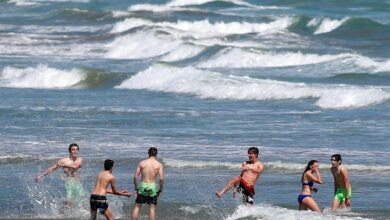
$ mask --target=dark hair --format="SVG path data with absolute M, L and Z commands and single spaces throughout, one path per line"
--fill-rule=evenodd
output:
M 73 143 L 69 145 L 68 151 L 71 152 L 71 148 L 75 146 L 77 147 L 77 150 L 79 150 L 79 146 L 75 143 Z
M 252 153 L 256 154 L 256 157 L 258 157 L 259 151 L 257 147 L 250 147 L 247 152 L 248 152 L 248 154 Z
M 310 160 L 307 165 L 303 173 L 301 178 L 301 182 L 303 182 L 303 178 L 305 173 L 311 169 L 310 166 L 314 164 L 314 163 L 318 163 L 318 161 L 316 160 Z
M 149 157 L 152 156 L 156 156 L 158 152 L 157 148 L 153 147 L 150 147 L 148 151 Z
M 334 159 L 339 162 L 340 165 L 342 161 L 341 155 L 339 154 L 334 154 L 330 157 L 332 158 L 336 158 Z
M 114 163 L 114 161 L 109 159 L 106 159 L 104 163 L 104 168 L 106 171 L 111 169 L 113 167 Z

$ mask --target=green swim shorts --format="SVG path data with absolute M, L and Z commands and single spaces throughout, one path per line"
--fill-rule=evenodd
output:
M 334 198 L 338 200 L 341 205 L 344 201 L 345 202 L 347 196 L 346 193 L 346 188 L 336 188 L 335 198 L 334 196 Z M 351 199 L 351 194 L 352 192 L 350 188 L 349 192 L 349 196 Z
M 157 184 L 155 183 L 149 183 L 141 182 L 138 188 L 138 194 L 142 195 L 143 196 L 148 196 L 152 197 L 157 196 L 157 192 L 158 192 L 157 188 Z
M 82 186 L 80 182 L 76 180 L 66 180 L 65 182 L 66 198 L 69 200 L 77 201 L 78 200 L 85 195 L 85 193 Z

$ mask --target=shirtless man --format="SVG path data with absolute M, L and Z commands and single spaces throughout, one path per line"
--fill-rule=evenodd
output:
M 334 186 L 335 190 L 334 195 L 334 199 L 332 205 L 332 209 L 333 211 L 340 207 L 343 208 L 350 207 L 351 205 L 351 186 L 349 181 L 349 177 L 347 169 L 344 165 L 341 164 L 342 160 L 341 155 L 339 154 L 334 154 L 331 158 L 332 168 L 331 166 L 331 171 L 333 175 L 334 179 Z
M 95 220 L 97 217 L 97 210 L 109 220 L 113 219 L 113 215 L 111 210 L 108 204 L 106 196 L 107 193 L 117 195 L 131 197 L 129 196 L 133 195 L 126 190 L 118 191 L 116 185 L 115 178 L 112 174 L 114 162 L 115 161 L 107 159 L 104 163 L 104 171 L 100 172 L 97 176 L 95 186 L 90 198 L 91 220 Z M 107 188 L 111 183 L 111 190 Z
M 81 169 L 83 161 L 82 158 L 78 157 L 79 147 L 76 143 L 70 144 L 68 149 L 69 153 L 69 157 L 61 159 L 51 166 L 41 174 L 35 177 L 35 181 L 41 180 L 45 176 L 49 174 L 62 166 L 64 173 L 66 196 L 67 200 L 66 203 L 66 207 L 71 207 L 73 201 L 80 201 L 80 198 L 84 196 L 84 191 L 82 186 L 80 182 L 80 177 Z
M 137 196 L 132 216 L 133 220 L 138 220 L 139 211 L 143 203 L 149 205 L 149 220 L 155 220 L 155 208 L 157 204 L 157 198 L 159 198 L 163 189 L 164 181 L 163 166 L 156 158 L 158 150 L 154 147 L 150 147 L 148 151 L 149 159 L 144 160 L 139 163 L 134 175 L 134 185 Z M 157 189 L 157 183 L 156 185 L 157 176 L 159 176 L 159 189 Z M 138 186 L 138 178 L 141 174 L 141 182 Z
M 243 162 L 241 169 L 241 175 L 232 178 L 220 192 L 215 193 L 218 198 L 221 198 L 223 195 L 225 193 L 234 187 L 238 187 L 238 190 L 242 192 L 243 199 L 243 203 L 248 204 L 253 204 L 254 199 L 253 198 L 255 194 L 254 186 L 257 180 L 260 176 L 264 170 L 264 166 L 258 159 L 259 150 L 255 147 L 252 147 L 247 150 L 249 161 Z

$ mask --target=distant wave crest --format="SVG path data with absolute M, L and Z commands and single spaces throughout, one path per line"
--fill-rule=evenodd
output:
M 322 108 L 355 108 L 382 103 L 390 98 L 390 93 L 380 88 L 374 87 L 365 87 L 341 85 L 310 85 L 303 83 L 293 83 L 281 81 L 264 79 L 258 79 L 245 76 L 240 76 L 224 75 L 220 73 L 200 70 L 192 67 L 180 68 L 159 64 L 155 64 L 147 69 L 138 73 L 115 88 L 122 89 L 147 89 L 147 90 L 168 92 L 192 94 L 202 98 L 226 99 L 245 100 L 267 100 L 290 99 L 317 98 L 316 105 Z

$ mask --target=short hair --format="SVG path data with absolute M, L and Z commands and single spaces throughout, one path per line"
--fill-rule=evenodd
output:
M 114 161 L 110 159 L 106 159 L 104 162 L 104 168 L 106 171 L 109 170 L 113 167 L 114 163 Z
M 247 152 L 248 152 L 248 154 L 252 153 L 256 154 L 256 157 L 258 157 L 259 151 L 260 150 L 256 147 L 250 147 Z
M 339 162 L 341 165 L 342 159 L 342 158 L 340 154 L 334 154 L 330 157 L 332 158 L 336 158 L 334 159 Z
M 157 156 L 158 151 L 157 148 L 153 147 L 150 147 L 148 151 L 149 157 L 152 156 Z
M 71 148 L 75 146 L 77 147 L 77 150 L 79 150 L 79 146 L 75 143 L 73 143 L 69 145 L 68 151 L 71 152 Z

